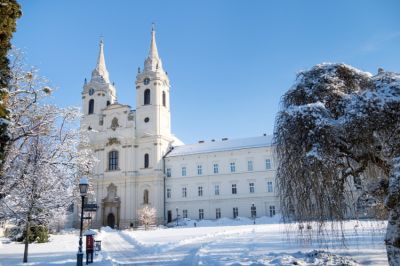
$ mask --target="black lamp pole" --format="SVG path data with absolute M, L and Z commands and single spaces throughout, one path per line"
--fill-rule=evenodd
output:
M 84 204 L 84 200 L 85 196 L 81 196 L 82 202 L 81 214 L 80 225 L 80 231 L 79 246 L 79 250 L 77 256 L 77 266 L 82 266 L 83 264 L 83 258 L 82 243 L 83 245 L 82 239 L 83 221 L 84 210 L 83 206 Z
M 82 199 L 81 214 L 80 229 L 79 248 L 77 255 L 77 266 L 83 266 L 83 262 L 82 239 L 83 221 L 84 209 L 84 199 L 87 193 L 88 185 L 88 179 L 85 177 L 84 177 L 80 179 L 80 181 L 79 186 L 81 198 Z

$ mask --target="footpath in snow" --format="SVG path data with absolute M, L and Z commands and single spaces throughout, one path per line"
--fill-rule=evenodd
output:
M 317 241 L 316 232 L 312 229 L 307 229 L 300 232 L 297 224 L 290 227 L 279 223 L 261 224 L 262 219 L 257 220 L 257 224 L 253 225 L 251 220 L 241 218 L 235 221 L 222 219 L 218 222 L 210 221 L 199 221 L 194 227 L 194 221 L 187 221 L 185 226 L 179 226 L 175 228 L 159 228 L 147 231 L 117 231 L 105 228 L 95 237 L 102 240 L 102 252 L 96 257 L 94 265 L 262 265 L 387 265 L 386 253 L 383 241 L 385 223 L 365 221 L 361 222 L 350 221 L 345 223 L 344 231 L 346 239 L 343 244 L 340 231 L 326 232 L 322 241 Z M 75 265 L 78 240 L 76 232 L 74 234 L 52 235 L 50 243 L 40 244 L 34 244 L 30 246 L 30 265 Z M 0 246 L 0 266 L 19 265 L 23 255 L 23 245 L 16 243 L 2 244 Z M 271 220 L 263 222 L 276 222 Z

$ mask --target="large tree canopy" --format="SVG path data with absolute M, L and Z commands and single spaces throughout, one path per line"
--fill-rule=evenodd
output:
M 351 215 L 357 215 L 354 197 L 366 199 L 378 206 L 385 204 L 389 214 L 386 242 L 390 265 L 400 265 L 400 88 L 400 74 L 380 70 L 376 76 L 343 64 L 320 64 L 307 71 L 300 72 L 294 85 L 282 98 L 282 108 L 277 117 L 275 132 L 275 138 L 279 163 L 277 177 L 284 218 L 300 221 L 316 220 L 320 221 L 333 220 L 342 220 Z

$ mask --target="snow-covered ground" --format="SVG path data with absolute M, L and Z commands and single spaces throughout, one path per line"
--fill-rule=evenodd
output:
M 253 225 L 251 220 L 241 219 L 234 221 L 227 219 L 216 222 L 210 221 L 199 221 L 194 228 L 194 221 L 188 221 L 186 226 L 167 229 L 163 228 L 147 231 L 117 231 L 104 229 L 95 237 L 102 240 L 102 252 L 96 257 L 94 265 L 230 265 L 387 265 L 386 254 L 383 239 L 386 223 L 365 221 L 361 222 L 350 221 L 345 223 L 344 231 L 346 238 L 344 244 L 338 230 L 325 235 L 325 241 L 316 241 L 316 227 L 314 223 L 311 230 L 305 228 L 301 234 L 298 225 L 288 226 L 263 218 L 257 220 L 257 224 Z M 30 245 L 29 265 L 75 265 L 78 240 L 77 231 L 60 235 L 52 235 L 50 243 Z M 16 243 L 6 243 L 5 239 L 1 239 L 0 250 L 0 266 L 21 264 L 24 245 Z

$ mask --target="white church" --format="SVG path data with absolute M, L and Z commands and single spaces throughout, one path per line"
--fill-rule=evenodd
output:
M 92 183 L 98 210 L 92 221 L 92 227 L 107 226 L 125 228 L 138 225 L 137 210 L 146 205 L 156 208 L 158 224 L 166 224 L 181 218 L 202 219 L 272 216 L 279 212 L 279 201 L 275 189 L 276 164 L 273 154 L 272 137 L 267 135 L 249 138 L 232 140 L 224 139 L 220 140 L 200 141 L 195 144 L 185 145 L 171 133 L 170 92 L 170 83 L 158 53 L 154 28 L 151 33 L 150 49 L 142 71 L 136 75 L 136 109 L 116 101 L 116 89 L 110 81 L 105 62 L 103 41 L 100 42 L 100 49 L 96 67 L 93 71 L 89 82 L 85 82 L 82 93 L 83 106 L 82 110 L 84 114 L 81 120 L 81 129 L 88 132 L 90 144 L 98 160 L 94 169 Z

